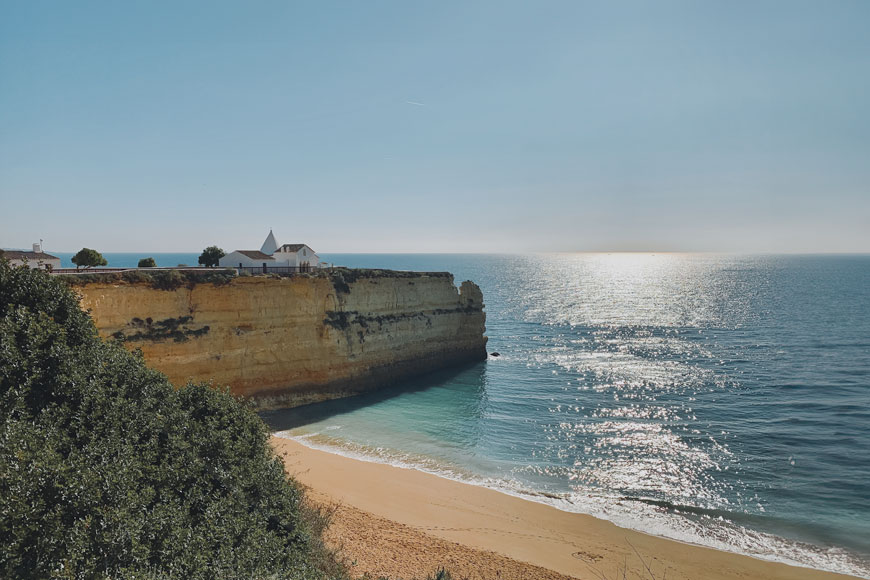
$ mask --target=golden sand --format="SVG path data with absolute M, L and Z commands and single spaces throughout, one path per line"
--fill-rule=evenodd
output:
M 846 576 L 776 563 L 665 539 L 626 529 L 588 515 L 567 512 L 485 488 L 456 482 L 419 471 L 352 459 L 313 449 L 292 440 L 273 437 L 271 442 L 290 473 L 310 489 L 314 500 L 323 504 L 339 504 L 326 539 L 339 549 L 358 575 L 365 573 L 406 578 L 422 578 L 443 566 L 456 578 L 544 579 L 575 578 L 590 579 L 653 578 L 657 580 L 737 579 L 796 580 L 850 578 Z

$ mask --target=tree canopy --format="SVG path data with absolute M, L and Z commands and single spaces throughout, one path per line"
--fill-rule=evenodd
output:
M 302 492 L 285 474 L 282 463 L 271 453 L 266 426 L 251 410 L 224 391 L 195 383 L 176 390 L 163 375 L 146 367 L 141 356 L 100 339 L 88 314 L 82 311 L 75 296 L 63 281 L 37 269 L 15 268 L 0 259 L 0 538 L 0 578 L 247 578 L 264 577 L 304 579 L 324 577 L 311 555 L 316 538 L 302 519 Z
M 71 260 L 78 268 L 83 267 L 87 268 L 95 266 L 103 266 L 107 265 L 107 261 L 98 251 L 88 248 L 82 248 L 79 252 L 74 255 Z
M 156 267 L 156 263 L 153 257 L 146 257 L 148 258 L 143 258 L 138 261 L 137 267 L 141 268 Z
M 220 248 L 213 245 L 205 248 L 203 252 L 198 259 L 198 263 L 207 267 L 216 267 L 219 263 L 219 259 L 225 256 L 225 252 Z

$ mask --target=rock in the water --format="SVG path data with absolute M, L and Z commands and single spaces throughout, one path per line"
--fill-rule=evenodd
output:
M 500 353 L 496 352 L 492 352 L 491 355 L 493 357 L 499 357 L 500 355 Z

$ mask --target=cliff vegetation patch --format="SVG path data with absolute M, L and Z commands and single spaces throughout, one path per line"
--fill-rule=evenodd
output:
M 176 269 L 146 271 L 133 269 L 120 272 L 96 272 L 84 274 L 63 274 L 58 276 L 70 286 L 82 286 L 94 283 L 114 284 L 121 283 L 146 283 L 155 289 L 171 291 L 183 287 L 192 289 L 195 285 L 208 283 L 218 286 L 227 284 L 237 277 L 264 277 L 277 279 L 290 277 L 319 278 L 328 278 L 338 294 L 349 294 L 353 283 L 363 279 L 373 280 L 391 278 L 410 279 L 427 277 L 442 278 L 453 278 L 449 272 L 419 272 L 378 269 L 360 269 L 339 267 L 307 272 L 274 273 L 252 274 L 248 272 L 237 274 L 236 270 L 231 268 L 209 271 Z
M 197 284 L 210 283 L 216 286 L 228 284 L 236 277 L 236 271 L 231 269 L 221 269 L 213 271 L 179 270 L 158 270 L 154 271 L 132 270 L 117 272 L 63 275 L 57 276 L 71 286 L 82 286 L 94 283 L 116 284 L 121 283 L 148 283 L 155 289 L 171 291 L 183 287 L 193 288 Z
M 154 322 L 151 318 L 141 319 L 135 316 L 127 325 L 134 330 L 128 333 L 120 330 L 112 334 L 113 339 L 122 342 L 128 342 L 147 341 L 160 342 L 171 339 L 175 342 L 184 342 L 207 334 L 211 328 L 207 325 L 197 328 L 192 328 L 187 324 L 193 321 L 193 316 L 183 316 L 175 318 L 168 318 Z
M 350 329 L 353 324 L 357 325 L 367 330 L 370 326 L 377 325 L 379 329 L 386 324 L 392 324 L 407 320 L 419 319 L 427 321 L 427 325 L 431 325 L 431 318 L 422 312 L 376 315 L 365 315 L 355 311 L 327 311 L 324 324 L 333 328 L 344 331 Z
M 394 314 L 366 315 L 356 311 L 327 311 L 323 324 L 340 331 L 349 331 L 355 325 L 362 329 L 357 331 L 359 341 L 363 342 L 369 329 L 381 331 L 385 325 L 389 325 L 411 320 L 425 321 L 427 327 L 432 327 L 433 316 L 441 316 L 453 314 L 469 314 L 481 312 L 481 308 L 471 305 L 465 305 L 450 309 L 436 309 L 429 311 L 398 313 Z
M 350 294 L 350 284 L 362 279 L 370 279 L 374 280 L 386 278 L 393 278 L 408 279 L 428 277 L 441 278 L 452 278 L 452 274 L 448 272 L 421 272 L 378 269 L 334 268 L 326 272 L 330 279 L 334 287 L 338 293 L 346 294 Z

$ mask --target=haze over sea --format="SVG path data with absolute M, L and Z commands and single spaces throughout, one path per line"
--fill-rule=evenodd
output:
M 870 255 L 780 256 L 682 254 L 396 255 L 331 254 L 321 258 L 345 266 L 453 272 L 457 283 L 469 278 L 481 286 L 486 301 L 488 350 L 501 355 L 467 368 L 436 374 L 370 395 L 263 414 L 273 427 L 307 444 L 358 457 L 412 467 L 514 493 L 567 510 L 584 512 L 650 533 L 771 559 L 870 577 Z M 196 254 L 154 254 L 159 265 L 196 264 Z M 106 254 L 111 266 L 133 265 L 142 254 Z

